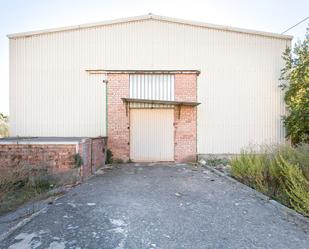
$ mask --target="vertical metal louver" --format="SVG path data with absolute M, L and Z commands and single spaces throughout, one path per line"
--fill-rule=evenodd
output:
M 174 75 L 163 75 L 141 74 L 137 74 L 135 75 L 130 75 L 130 98 L 146 99 L 159 100 L 174 100 Z

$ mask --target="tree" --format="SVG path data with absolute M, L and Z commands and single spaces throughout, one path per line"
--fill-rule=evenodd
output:
M 283 59 L 285 60 L 285 67 L 281 70 L 282 72 L 280 79 L 282 82 L 281 87 L 284 91 L 284 99 L 289 113 L 283 117 L 284 125 L 287 132 L 287 137 L 291 139 L 292 144 L 307 143 L 309 142 L 309 33 L 307 29 L 304 41 L 296 43 L 293 50 L 287 48 L 283 55 Z
M 8 117 L 1 113 L 0 114 L 0 138 L 3 137 L 9 136 L 8 118 Z

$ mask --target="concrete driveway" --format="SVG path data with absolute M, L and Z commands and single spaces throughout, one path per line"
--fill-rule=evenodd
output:
M 119 248 L 212 248 L 269 248 L 273 249 L 296 248 L 309 248 L 309 235 L 296 225 L 285 220 L 275 207 L 253 195 L 251 191 L 201 168 L 194 170 L 189 165 L 171 165 L 143 166 L 126 165 L 108 170 L 104 174 L 95 176 L 87 182 L 73 189 L 63 197 L 52 204 L 49 208 L 1 243 L 0 247 L 13 249 L 36 248 Z

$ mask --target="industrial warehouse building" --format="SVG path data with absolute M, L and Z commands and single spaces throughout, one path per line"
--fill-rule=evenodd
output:
M 148 15 L 90 24 L 31 32 L 8 35 L 10 43 L 10 114 L 11 136 L 30 137 L 107 137 L 109 147 L 117 159 L 139 161 L 185 161 L 194 159 L 197 154 L 228 154 L 239 153 L 242 148 L 251 144 L 265 144 L 280 143 L 284 141 L 284 132 L 281 117 L 286 112 L 279 84 L 280 71 L 284 64 L 282 54 L 287 46 L 291 45 L 291 36 L 228 27 L 176 19 L 149 14 Z

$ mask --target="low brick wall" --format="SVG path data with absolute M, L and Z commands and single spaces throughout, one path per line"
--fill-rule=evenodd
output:
M 106 138 L 99 137 L 97 138 L 90 138 L 82 139 L 77 142 L 57 142 L 59 143 L 42 142 L 38 143 L 34 142 L 26 142 L 20 143 L 12 142 L 0 143 L 0 173 L 20 167 L 28 166 L 34 169 L 44 169 L 47 175 L 52 176 L 65 183 L 82 180 L 94 173 L 99 168 L 105 164 Z M 81 167 L 76 167 L 75 160 L 76 154 L 79 154 L 82 160 L 82 164 Z
M 100 167 L 104 166 L 105 162 L 105 158 L 107 142 L 105 138 L 87 138 L 89 139 L 84 139 L 79 145 L 79 147 L 78 152 L 82 159 L 83 163 L 81 170 L 81 178 L 85 178 L 91 175 Z

